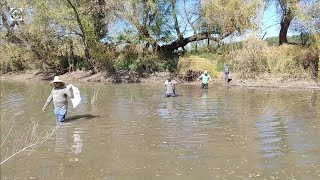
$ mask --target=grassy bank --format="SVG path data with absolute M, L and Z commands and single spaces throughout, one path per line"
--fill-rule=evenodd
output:
M 200 49 L 196 52 L 184 52 L 183 54 L 164 57 L 157 56 L 148 51 L 143 54 L 138 49 L 131 45 L 126 46 L 121 49 L 108 49 L 101 47 L 99 51 L 104 53 L 97 54 L 94 61 L 98 71 L 94 73 L 88 71 L 85 76 L 90 77 L 100 77 L 98 78 L 92 78 L 91 81 L 123 82 L 141 82 L 141 79 L 153 77 L 157 73 L 171 73 L 171 75 L 176 75 L 182 80 L 190 82 L 195 80 L 204 70 L 208 70 L 211 77 L 218 80 L 221 76 L 223 64 L 227 63 L 231 65 L 231 73 L 237 75 L 236 78 L 243 81 L 246 80 L 255 81 L 263 79 L 278 79 L 275 81 L 283 82 L 291 80 L 302 81 L 319 81 L 319 53 L 315 46 L 304 47 L 295 45 L 269 46 L 267 41 L 256 38 L 252 38 L 247 41 L 209 49 L 205 48 Z M 35 71 L 43 75 L 44 79 L 49 79 L 55 75 L 72 74 L 72 72 L 84 72 L 88 70 L 81 58 L 81 53 L 73 55 L 73 61 L 70 61 L 70 56 L 50 56 L 50 52 L 44 52 L 48 56 L 47 60 L 37 60 L 34 54 L 25 47 L 21 47 L 16 45 L 1 46 L 0 56 L 1 60 L 0 69 L 2 74 L 15 73 L 23 72 L 28 70 Z
M 252 79 L 250 80 L 272 77 L 281 78 L 283 82 L 287 79 L 295 80 L 318 81 L 319 75 L 318 71 L 319 65 L 319 53 L 315 47 L 303 47 L 295 45 L 269 46 L 267 42 L 256 38 L 252 38 L 245 42 L 240 43 L 236 45 L 236 48 L 233 47 L 228 49 L 223 53 L 216 52 L 214 53 L 201 53 L 197 55 L 187 55 L 180 57 L 177 71 L 179 76 L 185 79 L 189 79 L 192 74 L 197 74 L 197 75 L 205 69 L 209 70 L 213 75 L 213 77 L 216 77 L 217 73 L 222 71 L 223 64 L 227 63 L 231 65 L 233 73 L 237 73 L 239 79 L 245 80 Z

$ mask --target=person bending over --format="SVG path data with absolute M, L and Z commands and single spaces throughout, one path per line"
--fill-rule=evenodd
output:
M 167 79 L 164 83 L 164 84 L 166 87 L 166 92 L 165 96 L 168 97 L 174 97 L 176 96 L 175 91 L 175 85 L 179 83 L 178 82 L 170 77 L 170 78 Z

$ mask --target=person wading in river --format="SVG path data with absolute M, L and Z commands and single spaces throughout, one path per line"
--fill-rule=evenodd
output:
M 175 91 L 175 85 L 179 83 L 171 77 L 167 79 L 164 83 L 164 84 L 167 88 L 166 89 L 166 95 L 164 96 L 169 97 L 174 97 L 176 96 Z
M 54 86 L 42 109 L 42 110 L 44 113 L 47 107 L 51 102 L 53 99 L 54 112 L 57 121 L 60 122 L 64 122 L 68 107 L 68 101 L 67 97 L 72 98 L 73 98 L 73 92 L 71 87 L 70 86 L 66 87 L 64 82 L 61 80 L 60 80 L 59 76 L 55 76 L 53 81 L 49 84 Z
M 208 89 L 208 82 L 211 81 L 211 78 L 206 69 L 203 74 L 200 75 L 202 76 L 197 77 L 199 78 L 197 79 L 202 81 L 201 88 L 202 89 Z
M 229 64 L 224 64 L 224 70 L 225 78 L 225 82 L 228 83 L 232 80 L 230 77 L 230 68 Z

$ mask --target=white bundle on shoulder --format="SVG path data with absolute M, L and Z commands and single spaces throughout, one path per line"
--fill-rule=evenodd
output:
M 78 88 L 71 84 L 69 84 L 68 86 L 67 84 L 67 89 L 72 89 L 73 93 L 73 98 L 70 98 L 73 106 L 73 108 L 77 107 L 81 101 L 81 99 L 80 92 Z

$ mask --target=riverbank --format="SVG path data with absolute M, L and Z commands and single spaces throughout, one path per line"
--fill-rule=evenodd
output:
M 150 75 L 146 78 L 142 78 L 133 73 L 120 73 L 119 75 L 111 77 L 106 76 L 106 74 L 101 72 L 93 75 L 87 71 L 76 71 L 74 72 L 61 75 L 60 74 L 60 78 L 67 82 L 77 82 L 84 83 L 88 82 L 107 83 L 148 83 L 157 84 L 162 83 L 171 75 L 165 72 L 155 73 Z M 282 77 L 276 76 L 265 75 L 255 79 L 239 79 L 237 74 L 232 74 L 232 81 L 228 84 L 231 86 L 258 87 L 290 88 L 309 89 L 320 89 L 319 85 L 313 80 L 307 80 L 287 79 Z M 32 80 L 33 82 L 38 81 L 51 81 L 54 75 L 50 75 L 41 73 L 37 71 L 27 71 L 19 73 L 9 73 L 1 75 L 1 80 L 8 80 L 23 81 Z M 209 83 L 219 85 L 224 85 L 224 76 L 222 72 L 218 77 L 214 79 Z M 187 84 L 199 84 L 199 82 L 184 82 L 182 79 L 181 82 Z

